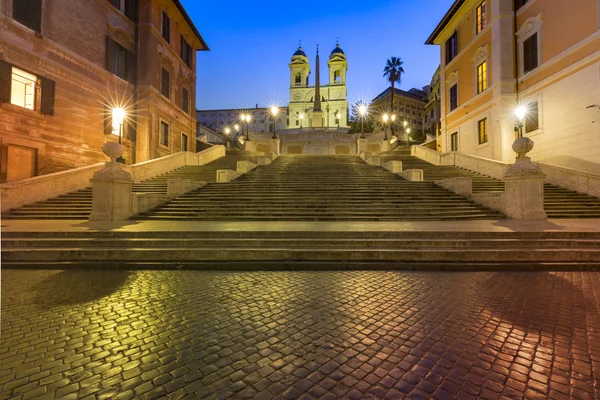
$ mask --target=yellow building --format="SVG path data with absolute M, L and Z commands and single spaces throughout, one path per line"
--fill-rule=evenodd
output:
M 517 118 L 514 112 L 518 104 L 525 104 L 528 110 L 523 126 L 523 135 L 531 138 L 536 143 L 531 155 L 537 161 L 553 162 L 560 165 L 577 165 L 577 159 L 598 164 L 600 157 L 600 126 L 596 122 L 600 117 L 600 0 L 579 0 L 575 2 L 560 0 L 516 0 L 513 5 L 513 0 L 456 0 L 425 43 L 440 45 L 441 125 L 441 152 L 455 151 L 508 162 L 514 161 L 515 156 L 511 146 L 515 138 Z

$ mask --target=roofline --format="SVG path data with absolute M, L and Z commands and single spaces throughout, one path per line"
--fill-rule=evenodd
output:
M 441 32 L 447 25 L 454 16 L 460 7 L 464 4 L 465 0 L 455 0 L 454 4 L 451 7 L 437 26 L 431 34 L 425 43 L 425 44 L 430 45 L 436 44 L 434 42 Z
M 402 90 L 397 88 L 394 88 L 394 94 L 402 95 L 403 96 L 411 99 L 417 101 L 427 102 L 426 98 L 423 98 L 419 96 L 413 94 L 407 91 Z M 387 88 L 373 99 L 370 103 L 376 102 L 385 97 L 385 96 L 389 91 L 391 94 L 391 86 Z
M 192 20 L 179 0 L 172 0 L 181 13 L 184 18 L 191 28 L 196 37 L 200 42 L 203 48 L 201 49 L 196 49 L 199 51 L 208 51 L 210 50 L 208 46 L 199 32 Z
M 220 112 L 222 111 L 231 112 L 235 111 L 240 112 L 244 111 L 246 112 L 250 112 L 253 110 L 268 110 L 271 108 L 269 107 L 254 107 L 250 108 L 246 108 L 226 109 L 205 109 L 201 110 L 196 108 L 196 112 Z M 286 109 L 289 107 L 287 106 L 277 106 L 281 109 Z

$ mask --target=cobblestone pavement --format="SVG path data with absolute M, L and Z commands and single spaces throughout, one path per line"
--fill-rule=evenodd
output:
M 445 273 L 367 272 L 254 272 L 142 271 L 36 271 L 2 270 L 2 338 L 0 344 L 0 398 L 120 399 L 143 398 L 293 399 L 380 398 L 491 399 L 600 398 L 600 273 L 495 272 Z

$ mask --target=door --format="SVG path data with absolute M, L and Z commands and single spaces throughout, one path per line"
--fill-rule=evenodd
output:
M 7 174 L 6 181 L 10 181 L 32 177 L 36 175 L 36 167 L 37 149 L 26 147 L 11 145 L 9 144 L 7 154 Z

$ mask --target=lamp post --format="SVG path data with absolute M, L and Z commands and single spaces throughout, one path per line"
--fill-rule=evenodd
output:
M 300 113 L 299 115 L 300 121 L 300 129 L 302 130 L 303 123 L 304 113 Z
M 242 135 L 243 133 L 243 124 L 246 123 L 246 132 L 245 141 L 249 141 L 250 140 L 249 135 L 249 124 L 251 120 L 251 116 L 248 112 L 248 114 L 245 113 L 241 115 L 242 125 Z
M 230 137 L 231 129 L 228 127 L 227 126 L 224 130 L 225 135 L 226 133 L 227 142 L 226 147 L 227 145 L 227 150 L 230 150 Z
M 405 133 L 407 129 L 408 122 L 405 120 L 404 120 L 402 125 L 403 129 L 403 133 Z M 407 146 L 409 142 L 408 136 L 407 137 Z
M 387 125 L 390 117 L 388 113 L 384 113 L 382 117 L 384 125 L 384 140 L 388 140 L 387 133 Z
M 340 125 L 340 121 L 341 115 L 339 111 L 338 111 L 335 116 L 337 121 L 337 127 L 339 131 Z
M 113 134 L 118 134 L 118 142 L 120 146 L 122 143 L 122 136 L 123 124 L 126 114 L 125 110 L 122 108 L 112 108 L 112 122 Z M 125 164 L 125 160 L 121 154 L 115 161 Z
M 358 110 L 359 113 L 361 117 L 361 139 L 363 139 L 365 138 L 364 133 L 364 118 L 366 114 L 368 109 L 366 104 L 363 103 L 359 105 Z
M 279 112 L 279 107 L 275 105 L 270 108 L 273 122 L 273 134 L 272 139 L 277 139 L 276 132 L 276 124 L 277 116 Z
M 518 129 L 518 134 L 519 138 L 523 137 L 523 130 L 524 122 L 527 112 L 527 107 L 522 104 L 516 107 L 515 113 L 517 120 L 516 126 Z
M 236 132 L 236 137 L 239 136 L 239 128 L 240 128 L 239 124 L 235 124 L 234 127 L 234 128 Z
M 394 124 L 396 119 L 396 115 L 394 114 L 391 115 L 391 119 L 392 131 L 391 129 L 392 135 L 393 137 L 397 137 L 396 134 L 393 129 Z

